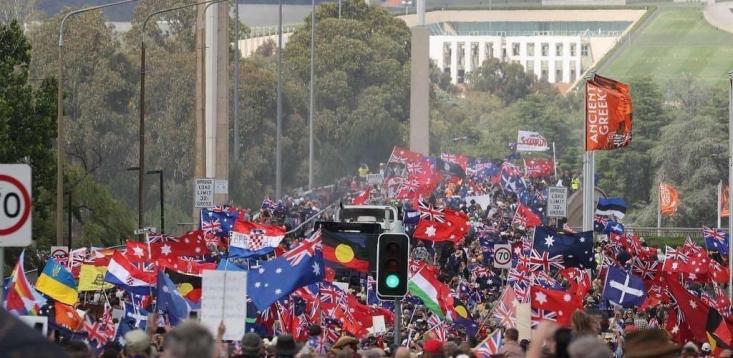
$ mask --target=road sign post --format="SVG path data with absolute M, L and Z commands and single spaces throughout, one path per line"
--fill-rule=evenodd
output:
M 547 216 L 555 218 L 562 218 L 567 217 L 567 188 L 563 187 L 548 187 L 547 212 Z

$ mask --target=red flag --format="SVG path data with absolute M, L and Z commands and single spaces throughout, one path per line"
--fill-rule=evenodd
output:
M 583 297 L 571 294 L 568 292 L 543 288 L 537 285 L 531 285 L 531 307 L 534 309 L 556 312 L 557 316 L 557 323 L 563 325 L 569 325 L 570 323 L 572 314 L 577 310 L 582 309 L 583 305 Z
M 180 256 L 202 256 L 208 254 L 210 251 L 207 246 L 204 238 L 203 231 L 199 230 L 191 231 L 177 238 L 166 241 L 160 241 L 150 244 L 152 254 L 153 258 L 164 258 Z
M 521 203 L 518 204 L 512 223 L 513 226 L 523 227 L 528 229 L 533 228 L 542 224 L 540 216 L 536 214 L 528 207 Z
M 409 162 L 415 162 L 420 160 L 424 157 L 422 154 L 414 152 L 395 146 L 389 158 L 388 163 L 393 163 L 406 164 Z
M 457 212 L 449 209 L 442 209 L 444 219 L 440 220 L 421 219 L 415 229 L 413 237 L 419 239 L 433 241 L 449 241 L 458 242 L 463 239 L 468 232 L 468 219 L 465 213 L 461 212 Z M 423 212 L 421 208 L 421 216 Z
M 127 249 L 125 253 L 126 258 L 131 262 L 136 263 L 140 263 L 152 260 L 151 259 L 151 253 L 149 245 L 147 243 L 127 241 L 126 244 Z
M 67 305 L 59 302 L 55 302 L 54 308 L 55 312 L 55 320 L 57 324 L 63 327 L 72 331 L 79 331 L 84 325 L 84 321 L 73 306 Z
M 691 293 L 681 285 L 678 281 L 677 275 L 667 274 L 667 282 L 670 294 L 674 299 L 686 322 L 695 340 L 701 342 L 706 342 L 708 339 L 706 332 L 706 326 L 709 310 L 709 306 L 705 305 L 701 299 Z
M 441 159 L 448 162 L 455 164 L 461 167 L 464 171 L 466 170 L 468 166 L 469 159 L 468 157 L 463 155 L 457 154 L 442 153 L 441 155 Z
M 729 189 L 727 184 L 723 184 L 720 188 L 721 192 L 721 199 L 720 203 L 721 207 L 720 206 L 719 212 L 721 217 L 729 217 L 730 214 L 729 209 Z
M 590 291 L 591 285 L 591 277 L 588 271 L 580 269 L 576 267 L 569 267 L 559 271 L 560 275 L 567 280 L 570 286 L 567 292 L 574 294 L 578 296 L 583 297 Z
M 371 190 L 367 187 L 365 190 L 358 195 L 352 199 L 352 205 L 363 205 L 369 201 L 370 199 L 370 194 Z
M 549 159 L 532 159 L 528 160 L 524 159 L 525 173 L 525 177 L 532 178 L 538 178 L 545 177 L 553 175 L 554 171 L 554 162 Z
M 628 85 L 596 74 L 593 79 L 586 82 L 586 101 L 585 105 L 586 115 L 585 131 L 586 135 L 585 146 L 586 151 L 601 150 L 610 150 L 625 147 L 631 143 L 632 133 L 632 101 Z

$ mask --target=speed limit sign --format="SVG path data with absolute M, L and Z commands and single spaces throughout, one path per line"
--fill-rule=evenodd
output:
M 494 259 L 493 266 L 496 268 L 511 268 L 511 245 L 507 244 L 494 244 Z
M 28 246 L 31 242 L 31 169 L 29 165 L 23 164 L 0 164 L 0 247 L 19 247 Z

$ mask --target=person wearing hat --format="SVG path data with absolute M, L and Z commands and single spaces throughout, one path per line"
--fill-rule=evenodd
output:
M 242 354 L 235 356 L 238 358 L 257 358 L 264 357 L 265 353 L 264 345 L 262 340 L 260 336 L 256 333 L 252 332 L 245 334 L 241 340 L 241 348 Z
M 156 357 L 157 353 L 151 345 L 150 336 L 145 332 L 141 330 L 134 330 L 127 332 L 124 336 L 125 344 L 123 350 L 124 357 L 142 357 L 147 358 L 152 357 Z
M 341 336 L 332 347 L 332 351 L 338 352 L 346 349 L 350 349 L 354 353 L 356 353 L 358 349 L 358 345 L 359 341 L 355 338 L 350 336 Z
M 680 350 L 679 346 L 671 342 L 667 334 L 663 331 L 659 329 L 647 329 L 645 330 L 637 330 L 629 333 L 626 337 L 623 349 L 625 358 L 645 358 L 649 357 L 666 358 L 671 358 L 676 357 Z
M 423 345 L 423 358 L 443 358 L 443 342 L 435 339 L 431 339 L 426 341 Z
M 712 357 L 712 349 L 710 344 L 706 342 L 701 345 L 701 357 L 705 358 Z
M 275 344 L 275 356 L 279 358 L 290 358 L 294 357 L 299 350 L 294 339 L 291 335 L 279 335 Z

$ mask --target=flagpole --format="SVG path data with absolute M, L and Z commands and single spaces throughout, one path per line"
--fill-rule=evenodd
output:
M 657 221 L 657 237 L 661 236 L 661 211 L 662 191 L 662 183 L 660 182 L 658 186 L 658 200 Z
M 582 138 L 584 146 L 583 159 L 583 204 L 582 227 L 583 231 L 589 231 L 593 229 L 593 207 L 594 187 L 593 183 L 594 171 L 594 156 L 592 151 L 587 151 L 587 99 L 587 81 L 591 80 L 595 77 L 595 72 L 590 72 L 585 78 L 586 82 L 585 99 L 585 116 L 583 120 L 584 130 Z
M 557 169 L 556 154 L 555 147 L 555 143 L 553 140 L 552 144 L 553 152 L 553 163 L 555 179 L 559 179 L 557 177 Z
M 717 190 L 717 204 L 716 208 L 717 218 L 717 228 L 720 229 L 721 227 L 721 213 L 722 205 L 721 201 L 722 191 L 722 180 L 720 180 Z
M 728 242 L 728 268 L 729 272 L 733 272 L 733 245 L 730 244 L 730 237 L 733 232 L 733 194 L 730 193 L 733 191 L 733 71 L 728 72 L 729 93 L 728 102 Z M 728 275 L 728 298 L 733 297 L 733 275 Z

